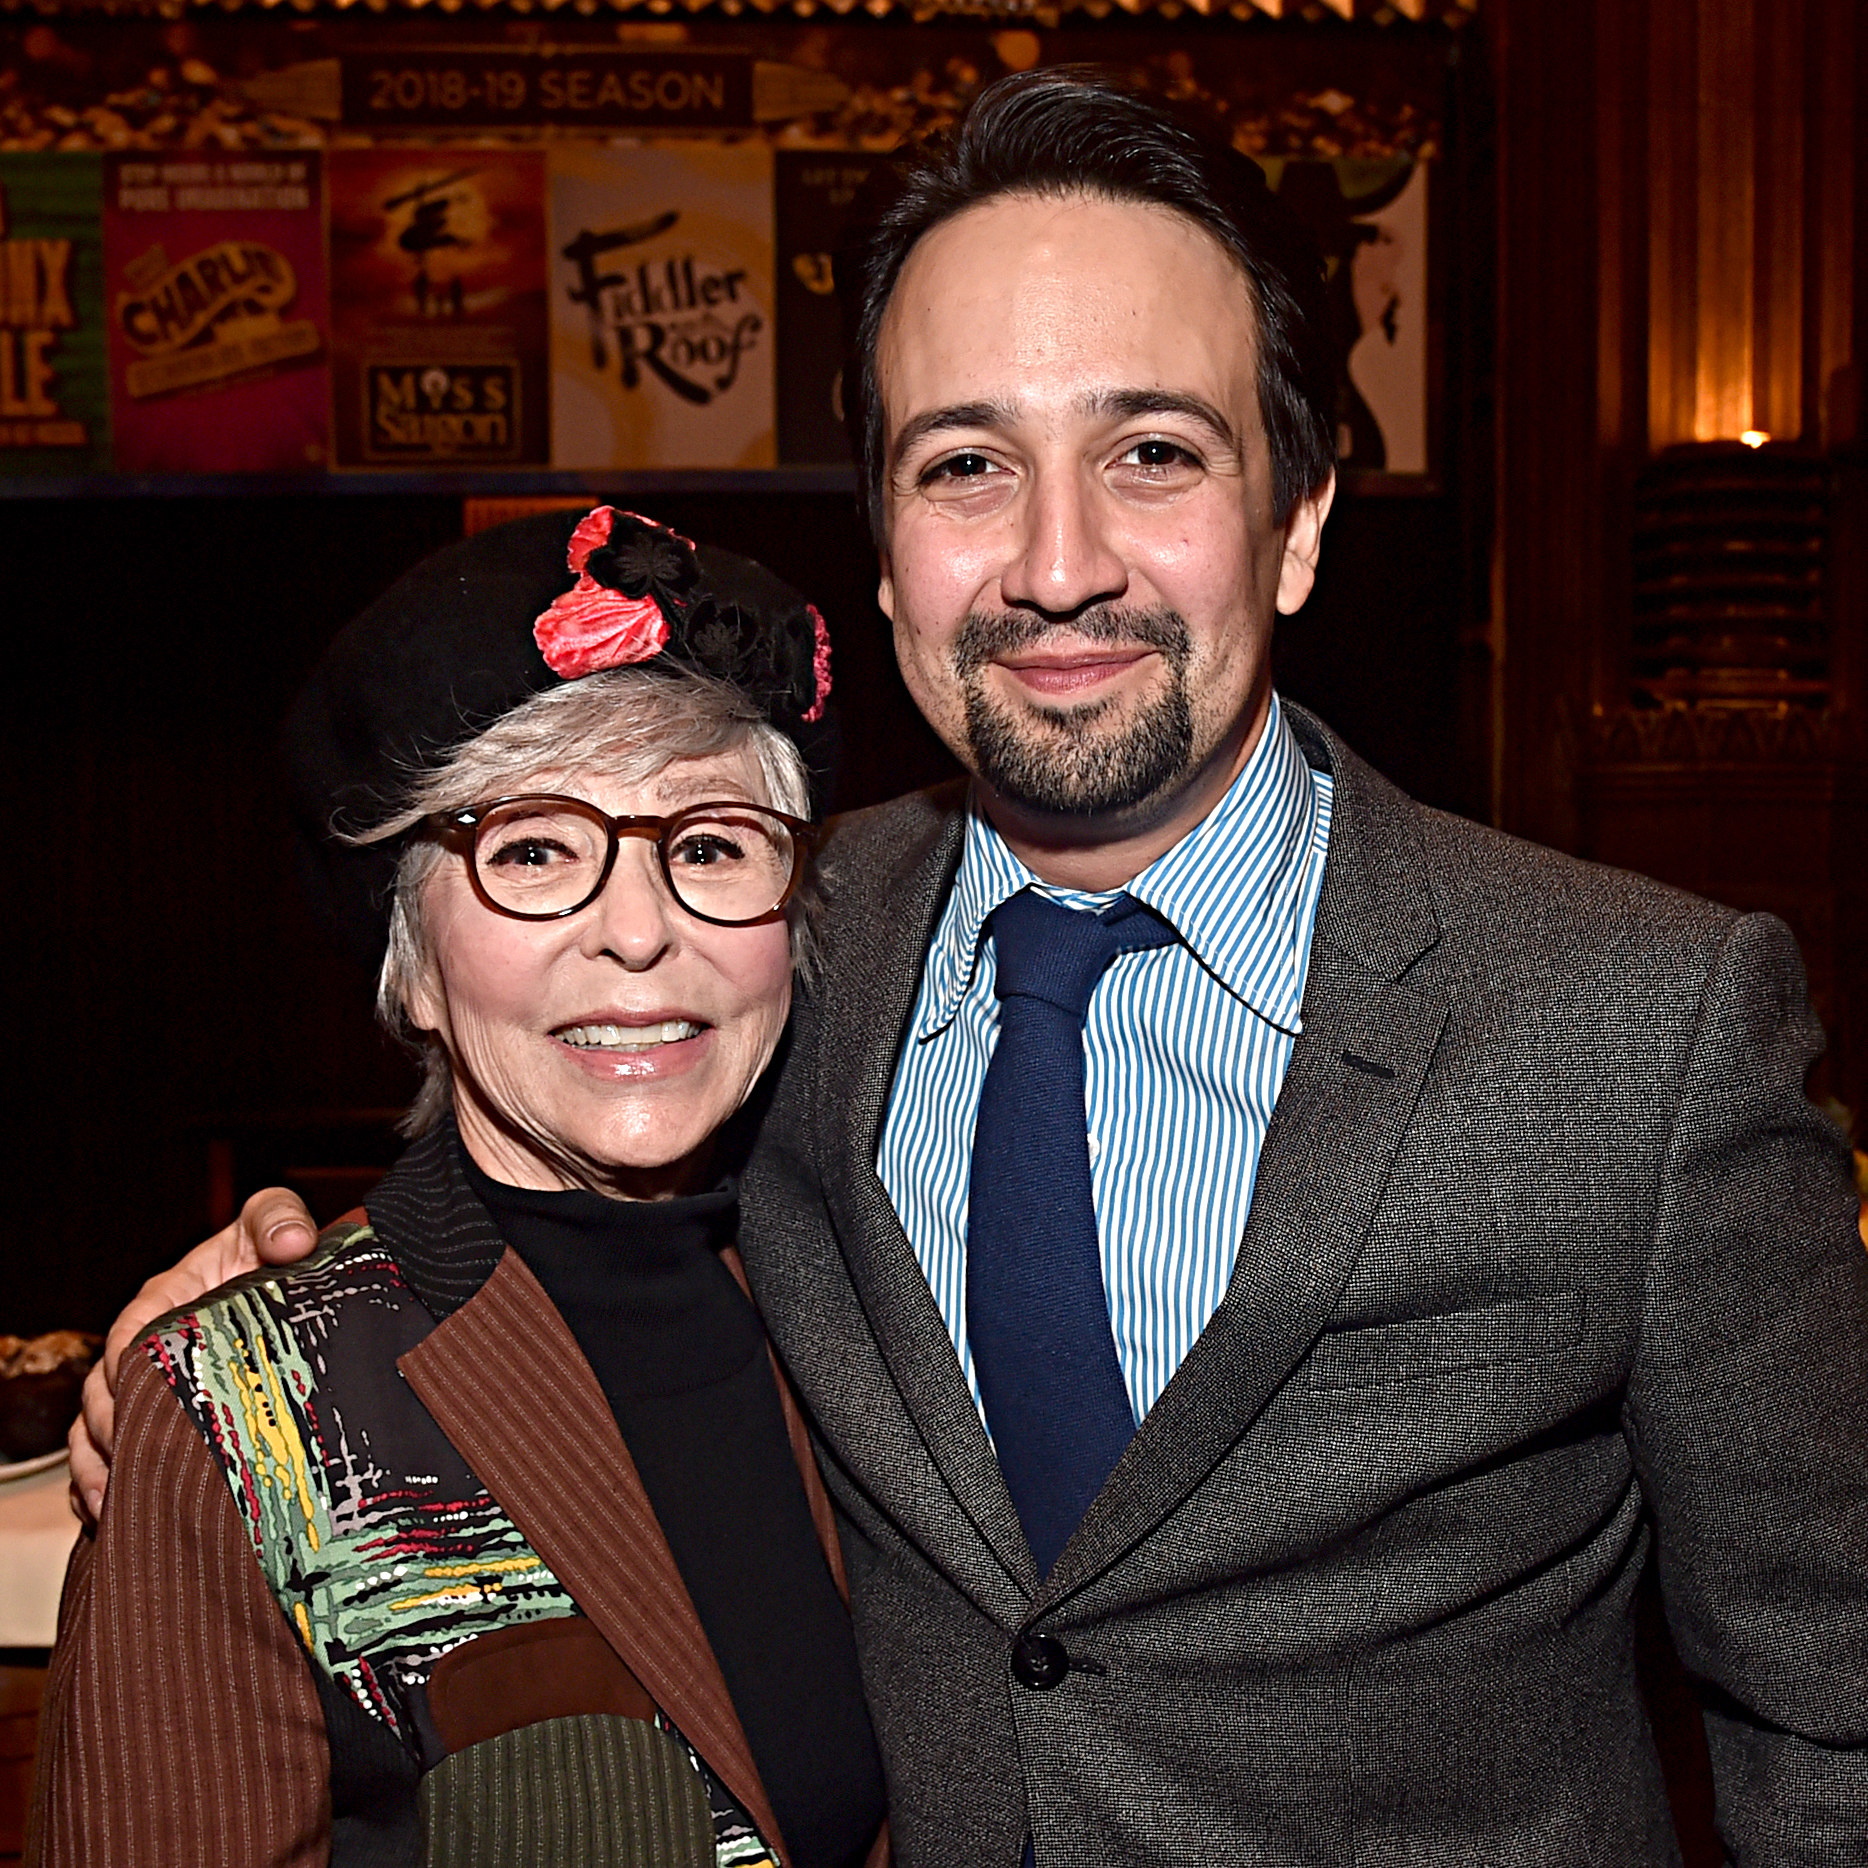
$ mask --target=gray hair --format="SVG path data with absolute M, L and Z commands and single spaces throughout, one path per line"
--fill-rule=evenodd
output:
M 677 761 L 752 750 L 771 806 L 799 818 L 809 816 L 809 778 L 800 752 L 737 688 L 696 672 L 625 667 L 572 681 L 537 694 L 458 746 L 439 768 L 414 774 L 392 813 L 367 831 L 339 837 L 352 844 L 376 844 L 406 835 L 430 815 L 525 791 L 549 772 L 571 785 L 580 777 L 598 777 L 624 784 L 642 783 Z M 410 837 L 397 865 L 390 909 L 388 944 L 378 980 L 377 1013 L 383 1025 L 422 1057 L 425 1081 L 399 1127 L 410 1137 L 428 1133 L 448 1110 L 452 1094 L 452 1067 L 438 1035 L 414 1027 L 407 1011 L 414 988 L 432 975 L 436 957 L 424 907 L 425 887 L 448 853 L 434 838 Z M 817 892 L 809 875 L 787 907 L 794 968 L 807 979 L 814 969 Z

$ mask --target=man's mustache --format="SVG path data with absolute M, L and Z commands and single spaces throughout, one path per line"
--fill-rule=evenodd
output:
M 1176 669 L 1185 667 L 1191 653 L 1190 631 L 1182 616 L 1169 608 L 1139 609 L 1098 603 L 1062 621 L 1029 611 L 971 612 L 953 643 L 953 661 L 957 674 L 967 678 L 998 657 L 1025 650 L 1061 633 L 1096 643 L 1128 646 L 1138 644 L 1160 651 Z

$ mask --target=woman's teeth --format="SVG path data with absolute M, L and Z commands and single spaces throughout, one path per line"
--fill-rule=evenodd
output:
M 566 1028 L 557 1033 L 561 1041 L 576 1048 L 599 1048 L 623 1050 L 644 1050 L 658 1045 L 678 1042 L 697 1036 L 702 1028 L 697 1024 L 682 1020 L 669 1020 L 657 1025 L 637 1027 L 611 1024 L 590 1024 Z

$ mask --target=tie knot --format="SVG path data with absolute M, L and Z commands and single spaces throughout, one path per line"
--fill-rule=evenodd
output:
M 989 919 L 995 946 L 996 991 L 998 998 L 1025 997 L 1043 1000 L 1083 1021 L 1096 982 L 1118 953 L 1173 944 L 1175 932 L 1148 907 L 1126 894 L 1098 914 L 1066 907 L 1028 888 L 1002 902 Z

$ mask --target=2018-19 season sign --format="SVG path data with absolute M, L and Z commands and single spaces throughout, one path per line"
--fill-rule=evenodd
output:
M 550 150 L 552 460 L 559 467 L 764 467 L 774 462 L 774 313 L 771 151 L 765 144 L 748 142 L 625 147 L 558 145 Z
M 542 55 L 519 48 L 384 48 L 348 53 L 337 62 L 342 121 L 363 129 L 494 128 L 546 123 L 589 130 L 728 130 L 749 128 L 754 120 L 754 65 L 747 53 L 724 50 L 633 51 L 613 46 L 557 47 Z
M 109 396 L 104 334 L 102 253 L 100 235 L 102 159 L 84 154 L 0 153 L 0 472 L 60 475 L 106 468 L 109 462 Z
M 341 465 L 465 466 L 506 463 L 544 464 L 547 454 L 545 167 L 542 151 L 351 149 L 331 152 L 329 166 L 336 451 Z
M 109 159 L 105 177 L 104 238 L 117 466 L 131 472 L 301 471 L 324 465 L 328 455 L 328 323 L 320 157 L 312 151 L 281 156 L 120 156 Z

